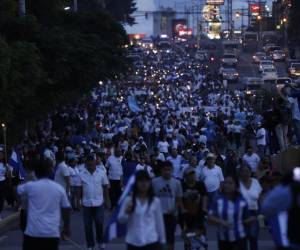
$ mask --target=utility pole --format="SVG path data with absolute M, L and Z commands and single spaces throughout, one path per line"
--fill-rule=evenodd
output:
M 228 6 L 227 12 L 228 26 L 229 38 L 232 38 L 233 29 L 232 25 L 233 27 L 232 23 L 233 19 L 232 21 L 232 0 L 227 0 L 227 8 Z
M 19 16 L 22 17 L 26 15 L 26 5 L 25 0 L 19 0 Z

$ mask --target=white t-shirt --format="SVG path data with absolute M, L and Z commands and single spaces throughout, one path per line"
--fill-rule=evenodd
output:
M 17 187 L 17 191 L 23 200 L 27 201 L 27 224 L 25 234 L 32 237 L 56 238 L 60 237 L 61 208 L 70 208 L 70 204 L 67 197 L 66 192 L 62 187 L 62 186 L 56 183 L 49 179 L 40 179 L 40 180 L 28 182 Z
M 107 162 L 108 176 L 110 180 L 121 180 L 121 178 L 123 175 L 123 169 L 121 164 L 122 160 L 122 157 L 116 157 L 113 155 L 108 158 Z
M 255 153 L 253 153 L 253 154 L 249 156 L 248 154 L 244 154 L 243 159 L 244 162 L 248 164 L 251 169 L 252 172 L 256 172 L 258 165 L 260 161 L 260 157 Z
M 256 136 L 257 138 L 262 137 L 259 139 L 257 139 L 257 145 L 261 145 L 265 146 L 266 144 L 266 130 L 263 128 L 259 128 L 256 133 Z
M 159 141 L 157 146 L 160 152 L 163 153 L 168 153 L 169 143 L 166 141 Z
M 219 166 L 215 165 L 213 168 L 209 168 L 206 166 L 202 169 L 203 180 L 207 190 L 207 192 L 212 192 L 217 191 L 220 187 L 221 182 L 225 181 L 224 180 L 222 170 Z
M 258 210 L 258 200 L 260 195 L 262 191 L 262 188 L 259 182 L 254 178 L 252 178 L 252 182 L 250 188 L 248 189 L 244 186 L 242 182 L 240 182 L 240 191 L 247 203 L 250 210 Z
M 57 169 L 55 173 L 55 179 L 53 180 L 59 184 L 65 189 L 66 189 L 67 184 L 65 178 L 70 176 L 70 173 L 69 168 L 64 161 L 60 163 L 59 163 L 57 167 Z
M 170 161 L 172 163 L 173 167 L 173 177 L 177 178 L 182 179 L 183 176 L 181 164 L 182 162 L 182 157 L 181 155 L 177 155 L 176 158 L 172 157 L 173 156 L 168 156 L 167 159 L 167 161 Z
M 81 182 L 79 174 L 80 174 L 80 172 L 78 166 L 73 167 L 75 168 L 69 168 L 70 172 L 70 185 L 76 187 L 81 186 Z
M 103 186 L 105 186 L 109 184 L 106 174 L 102 171 L 98 169 L 97 168 L 93 174 L 92 174 L 86 169 L 80 173 L 81 184 L 82 186 L 82 202 L 83 206 L 88 207 L 93 207 L 100 206 L 102 205 L 104 201 L 103 194 Z

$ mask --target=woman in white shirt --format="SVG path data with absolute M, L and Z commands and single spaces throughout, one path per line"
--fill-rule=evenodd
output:
M 127 232 L 125 240 L 126 241 L 128 250 L 158 250 L 161 244 L 165 244 L 165 232 L 161 207 L 160 200 L 154 196 L 150 177 L 146 171 L 142 170 L 136 172 L 136 180 L 133 189 L 132 197 L 127 197 L 124 202 L 119 214 L 118 219 L 120 223 L 127 223 Z
M 247 203 L 249 210 L 249 212 L 250 216 L 254 216 L 257 217 L 258 215 L 259 201 L 260 195 L 262 191 L 262 188 L 260 184 L 257 179 L 251 177 L 251 171 L 250 167 L 246 166 L 242 166 L 240 169 L 240 191 Z M 247 229 L 247 237 L 249 242 L 250 248 L 250 250 L 257 250 L 258 248 L 258 242 L 259 226 L 257 221 L 251 224 Z

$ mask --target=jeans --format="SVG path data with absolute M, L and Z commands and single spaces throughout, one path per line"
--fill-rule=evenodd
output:
M 248 225 L 248 227 L 246 227 L 247 239 L 248 242 L 250 246 L 250 250 L 258 250 L 258 241 L 259 229 L 259 225 L 258 221 L 255 221 Z M 249 210 L 249 216 L 257 217 L 258 213 L 256 210 Z
M 295 120 L 294 118 L 293 122 L 293 126 L 294 130 L 297 140 L 297 144 L 300 145 L 300 120 Z
M 264 145 L 257 145 L 258 150 L 258 154 L 261 159 L 263 159 L 265 155 L 266 150 L 266 146 Z
M 111 209 L 115 208 L 117 206 L 118 202 L 119 199 L 122 193 L 121 186 L 121 181 L 119 180 L 110 180 L 110 188 L 109 193 L 111 200 Z
M 104 213 L 104 209 L 103 204 L 102 206 L 96 207 L 87 207 L 83 206 L 83 221 L 84 223 L 85 235 L 88 249 L 90 247 L 94 247 L 95 245 L 94 237 L 93 226 L 95 223 L 96 235 L 96 240 L 99 244 L 104 242 L 103 241 L 103 227 Z
M 280 124 L 278 124 L 275 129 L 276 134 L 280 149 L 282 151 L 286 149 L 287 149 L 287 139 L 288 129 L 288 125 Z

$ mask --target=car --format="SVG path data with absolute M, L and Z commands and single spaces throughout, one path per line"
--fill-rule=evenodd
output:
M 274 68 L 265 68 L 264 70 L 263 68 L 262 75 L 262 79 L 265 80 L 269 80 L 276 79 L 278 78 L 278 74 L 276 69 Z
M 208 58 L 208 52 L 203 50 L 204 51 L 198 50 L 195 55 L 195 59 L 201 61 L 206 61 Z
M 239 74 L 235 68 L 228 68 L 224 67 L 226 68 L 222 68 L 221 72 L 220 72 L 223 78 L 223 80 L 226 80 L 236 82 L 239 80 Z
M 263 45 L 263 49 L 266 53 L 270 47 L 272 47 L 277 46 L 273 43 L 267 43 L 264 47 Z
M 238 62 L 238 60 L 236 56 L 234 55 L 236 54 L 224 54 L 221 60 L 224 65 L 227 65 L 236 66 L 236 65 Z
M 255 63 L 259 63 L 262 58 L 266 56 L 266 53 L 264 52 L 256 52 L 253 56 L 253 62 Z
M 299 77 L 300 75 L 300 63 L 292 63 L 288 71 L 289 75 L 292 79 L 294 77 Z
M 255 96 L 256 94 L 257 93 L 261 91 L 263 86 L 263 82 L 261 78 L 253 77 L 247 77 L 249 78 L 245 78 L 243 81 L 245 84 L 245 94 L 248 96 Z
M 275 68 L 273 62 L 269 60 L 261 60 L 259 66 L 259 72 L 262 72 L 264 69 L 269 68 Z
M 282 50 L 281 47 L 277 46 L 272 46 L 268 48 L 266 52 L 268 55 L 272 56 L 273 52 L 276 50 Z
M 293 63 L 300 63 L 300 59 L 295 59 L 287 58 L 286 61 L 286 67 L 287 73 L 289 73 L 289 69 Z
M 272 57 L 274 61 L 284 61 L 286 57 L 286 55 L 284 51 L 282 50 L 274 50 L 272 54 Z

